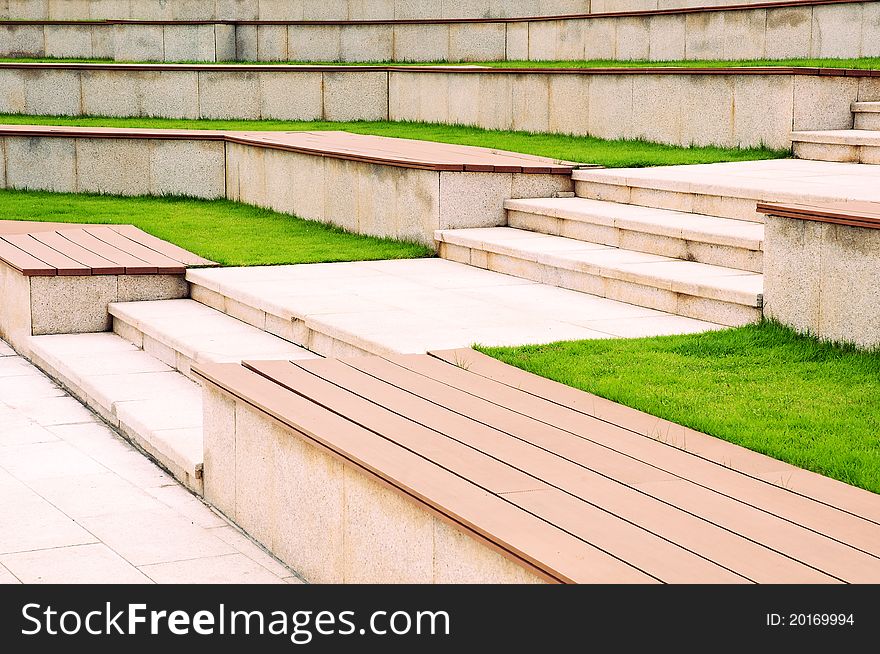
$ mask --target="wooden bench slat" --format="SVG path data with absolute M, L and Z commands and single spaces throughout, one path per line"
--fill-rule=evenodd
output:
M 22 250 L 6 240 L 5 241 L 3 236 L 0 240 L 0 260 L 11 266 L 25 276 L 54 276 L 56 273 L 56 269 L 45 262 Z
M 740 505 L 737 517 L 740 529 L 735 533 L 716 523 L 712 514 L 719 503 L 730 500 L 711 491 L 568 433 L 513 412 L 376 357 L 358 357 L 341 361 L 321 360 L 302 362 L 297 364 L 375 402 L 384 401 L 413 420 L 452 437 L 461 433 L 468 438 L 490 427 L 506 440 L 516 442 L 508 434 L 533 445 L 508 454 L 503 460 L 517 467 L 541 476 L 566 491 L 640 525 L 669 540 L 759 582 L 794 583 L 830 583 L 830 577 L 796 560 L 783 557 L 755 538 L 755 523 L 770 528 L 798 532 L 791 542 L 795 549 L 806 549 L 819 536 L 762 513 L 747 505 Z M 664 488 L 671 482 L 687 483 L 692 504 L 699 505 L 686 512 L 650 491 L 656 483 Z M 339 369 L 345 364 L 388 383 L 381 386 L 364 384 L 364 380 Z M 539 469 L 538 464 L 550 457 L 549 452 L 561 462 L 573 461 L 567 466 L 546 464 Z M 612 431 L 617 429 L 600 423 L 596 428 Z M 502 457 L 502 453 L 483 450 L 493 456 Z M 418 402 L 408 399 L 407 395 L 425 400 Z
M 112 225 L 112 229 L 127 238 L 164 256 L 179 262 L 186 266 L 196 266 L 201 267 L 216 266 L 217 264 L 169 242 L 156 237 L 132 225 Z
M 90 226 L 85 228 L 86 232 L 112 246 L 145 261 L 150 267 L 155 266 L 157 274 L 185 274 L 186 266 L 181 263 L 137 242 L 131 240 L 108 226 Z
M 64 231 L 65 238 L 98 255 L 125 268 L 125 274 L 157 274 L 158 268 L 128 252 L 123 251 L 100 239 L 84 229 Z
M 26 234 L 8 235 L 3 237 L 7 242 L 32 255 L 55 269 L 58 276 L 86 276 L 91 274 L 91 269 L 87 266 L 52 248 L 37 240 L 33 236 Z
M 568 503 L 565 493 L 481 451 L 440 434 L 308 372 L 294 363 L 257 361 L 245 362 L 245 366 L 376 433 L 468 480 L 520 507 L 519 495 L 525 491 L 541 490 L 559 496 L 559 501 L 568 504 L 568 511 L 554 514 L 556 526 L 666 582 L 691 583 L 702 581 L 725 583 L 743 582 L 747 580 L 693 553 L 615 515 L 578 499 Z M 547 519 L 546 514 L 536 513 L 539 517 Z
M 192 368 L 197 375 L 286 425 L 316 445 L 393 487 L 459 526 L 517 559 L 528 563 L 559 581 L 583 583 L 651 583 L 657 581 L 642 572 L 523 511 L 415 454 L 376 435 L 263 377 L 236 364 L 201 364 Z
M 106 259 L 64 237 L 62 232 L 49 231 L 30 234 L 33 238 L 90 268 L 92 275 L 116 275 L 124 273 L 124 267 Z
M 787 474 L 798 475 L 796 487 L 783 488 L 760 478 L 768 472 L 759 465 L 770 458 L 690 429 L 684 429 L 687 451 L 658 440 L 667 437 L 667 425 L 682 428 L 639 411 L 530 373 L 470 349 L 430 352 L 431 356 L 445 363 L 501 384 L 493 393 L 492 400 L 499 403 L 506 397 L 505 403 L 509 408 L 529 411 L 532 416 L 539 406 L 544 411 L 553 410 L 553 423 L 560 427 L 563 420 L 577 434 L 582 420 L 578 415 L 597 416 L 604 421 L 616 424 L 633 435 L 623 434 L 607 445 L 657 465 L 734 497 L 744 498 L 771 512 L 880 556 L 880 537 L 871 525 L 868 539 L 861 532 L 862 524 L 849 518 L 855 516 L 880 525 L 880 501 L 876 495 L 829 478 L 783 464 Z M 714 449 L 704 447 L 695 455 L 694 448 L 706 441 L 712 442 Z M 738 469 L 732 470 L 727 463 L 736 460 Z M 755 461 L 755 466 L 742 465 Z

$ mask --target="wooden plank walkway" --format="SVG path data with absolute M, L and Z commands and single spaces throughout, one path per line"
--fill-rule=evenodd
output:
M 799 469 L 520 370 L 468 349 L 427 354 L 300 361 L 261 361 L 201 366 L 196 372 L 205 381 L 268 414 L 308 440 L 374 476 L 516 560 L 556 582 L 769 583 L 880 582 L 880 496 Z M 786 486 L 776 485 L 769 476 L 782 474 L 797 480 Z
M 9 221 L 0 220 L 0 260 L 26 276 L 64 276 L 170 274 L 184 274 L 188 267 L 207 267 L 217 264 L 153 236 L 131 225 L 95 225 L 79 226 L 70 224 Z

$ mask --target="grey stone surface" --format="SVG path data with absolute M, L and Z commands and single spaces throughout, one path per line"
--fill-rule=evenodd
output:
M 159 62 L 164 61 L 164 30 L 162 25 L 114 25 L 114 50 L 116 59 L 122 61 L 155 61 Z
M 52 75 L 44 75 L 38 70 L 22 70 L 19 75 L 24 87 L 25 97 L 25 112 L 34 115 L 79 115 L 81 111 L 80 86 L 80 75 L 79 71 L 63 70 L 53 71 Z
M 288 27 L 285 25 L 259 25 L 257 28 L 257 61 L 285 61 L 289 59 L 288 54 Z
M 19 25 L 9 24 L 0 26 L 0 53 L 5 57 L 40 57 L 45 55 L 45 48 L 44 29 L 38 25 Z
M 218 24 L 214 26 L 215 50 L 216 60 L 220 62 L 228 62 L 235 61 L 237 57 L 236 48 L 236 34 L 237 28 L 232 25 Z
M 118 275 L 117 280 L 117 294 L 115 302 L 132 302 L 180 299 L 188 296 L 188 285 L 183 275 Z
M 734 79 L 734 103 L 735 103 L 733 144 L 747 146 L 763 144 L 768 147 L 785 149 L 790 146 L 790 128 L 796 108 L 793 87 L 798 78 L 787 76 L 740 76 Z
M 788 7 L 767 10 L 765 54 L 768 58 L 773 59 L 792 57 L 809 57 L 812 32 L 812 7 Z
M 204 461 L 203 474 L 205 499 L 226 515 L 234 517 L 236 484 L 235 467 L 235 402 L 210 385 L 204 385 L 203 390 L 203 419 Z
M 261 116 L 265 119 L 294 120 L 318 120 L 322 118 L 323 100 L 322 72 L 275 73 L 271 72 L 258 73 L 260 82 Z
M 828 78 L 805 76 L 794 76 L 794 114 L 793 127 L 794 131 L 809 130 L 823 130 L 852 129 L 853 118 L 850 105 L 858 99 L 859 84 L 855 78 L 838 77 Z
M 145 147 L 145 143 L 136 140 L 116 139 L 100 139 L 78 138 L 76 142 L 77 164 L 77 190 L 81 192 L 104 193 L 116 195 L 145 195 L 150 193 L 150 156 L 149 147 Z
M 633 118 L 633 76 L 598 76 L 591 77 L 589 92 L 589 134 L 602 138 L 632 138 L 634 133 Z
M 725 42 L 724 21 L 724 12 L 711 12 L 707 13 L 690 13 L 686 15 L 686 59 L 721 59 L 725 58 L 724 47 Z
M 645 60 L 649 58 L 650 37 L 649 32 L 649 19 L 645 17 L 617 18 L 616 25 L 616 59 L 623 60 Z
M 93 28 L 89 26 L 45 25 L 43 29 L 45 41 L 44 56 L 62 58 L 93 58 L 92 33 L 95 29 L 99 30 L 103 28 Z M 38 52 L 37 56 L 41 56 Z
M 0 69 L 0 112 L 5 113 L 18 114 L 25 113 L 26 99 L 23 71 L 11 69 Z
M 811 56 L 819 58 L 847 57 L 852 55 L 853 47 L 860 51 L 862 40 L 862 4 L 817 5 L 813 9 L 813 31 L 811 45 Z M 877 39 L 876 33 L 872 38 Z
M 731 77 L 706 75 L 690 78 L 683 78 L 683 91 L 679 99 L 681 116 L 679 144 L 708 145 L 733 142 L 735 130 L 735 79 Z
M 322 74 L 324 79 L 324 119 L 334 121 L 367 120 L 386 120 L 388 116 L 388 73 L 382 72 L 327 72 Z
M 766 10 L 723 11 L 724 55 L 726 59 L 734 60 L 739 59 L 760 59 L 764 57 L 765 51 L 765 35 L 767 19 Z
M 394 55 L 394 38 L 392 25 L 365 25 L 347 27 L 339 33 L 339 53 L 338 60 L 346 62 L 382 62 L 391 60 Z
M 200 86 L 203 75 L 210 77 L 212 73 L 202 73 L 191 71 L 145 71 L 137 74 L 140 114 L 144 116 L 160 116 L 186 118 L 199 118 L 203 99 Z
M 505 55 L 506 35 L 505 25 L 498 23 L 475 23 L 473 24 L 452 24 L 448 26 L 449 42 L 449 61 L 490 61 L 503 60 Z
M 43 190 L 62 192 L 76 192 L 78 188 L 77 181 L 76 148 L 74 139 L 56 138 L 45 139 L 37 137 L 6 137 L 5 142 L 6 164 L 6 183 L 9 188 Z
M 394 59 L 398 61 L 443 61 L 449 59 L 449 25 L 439 25 L 399 24 L 394 27 Z
M 0 313 L 0 336 L 19 351 L 26 352 L 28 348 L 28 342 L 32 334 L 31 309 L 31 293 L 30 278 L 22 275 L 17 271 L 0 261 L 0 301 L 4 309 Z
M 111 276 L 39 277 L 32 278 L 32 329 L 34 335 L 88 333 L 110 331 L 112 324 L 106 307 L 117 298 L 117 280 L 115 276 Z
M 649 58 L 654 61 L 668 61 L 684 59 L 686 48 L 686 21 L 684 16 L 653 16 L 649 22 Z
M 313 26 L 290 25 L 288 31 L 288 56 L 291 61 L 338 61 L 340 57 L 341 28 L 337 25 Z
M 819 223 L 769 216 L 765 222 L 764 261 L 764 311 L 767 316 L 778 320 L 800 331 L 818 335 L 820 308 L 821 255 L 823 226 Z
M 168 25 L 164 26 L 163 40 L 164 46 L 164 60 L 171 62 L 212 62 L 217 61 L 214 27 L 213 25 Z
M 200 118 L 225 118 L 260 119 L 260 77 L 256 72 L 236 73 L 201 71 L 198 75 L 200 110 Z

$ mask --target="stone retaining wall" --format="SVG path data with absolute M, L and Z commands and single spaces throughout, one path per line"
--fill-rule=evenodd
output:
M 547 21 L 344 25 L 334 24 L 78 24 L 29 24 L 0 26 L 0 57 L 48 57 L 170 62 L 198 61 L 413 62 L 439 61 L 654 60 L 833 58 L 880 56 L 880 2 L 855 2 L 840 4 L 615 17 L 578 18 Z
M 279 119 L 290 120 L 404 120 L 480 126 L 484 128 L 589 135 L 605 138 L 643 139 L 680 145 L 765 146 L 788 149 L 792 130 L 852 129 L 851 102 L 880 100 L 880 79 L 865 71 L 821 75 L 804 70 L 770 72 L 626 70 L 565 72 L 557 70 L 531 72 L 440 69 L 237 67 L 181 66 L 164 68 L 81 65 L 36 66 L 0 64 L 0 113 L 54 115 L 151 116 L 178 118 Z

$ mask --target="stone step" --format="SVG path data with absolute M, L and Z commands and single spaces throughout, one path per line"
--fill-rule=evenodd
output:
M 517 228 L 489 228 L 440 230 L 435 234 L 443 258 L 544 283 L 697 319 L 732 326 L 758 321 L 762 314 L 763 275 L 752 272 L 688 261 L 557 236 L 542 235 Z
M 510 199 L 504 203 L 510 227 L 676 258 L 727 267 L 758 272 L 762 270 L 764 228 L 762 224 L 698 214 L 574 197 L 570 198 Z
M 880 102 L 856 102 L 852 104 L 852 109 L 854 120 L 854 128 L 858 130 L 880 130 Z
M 804 131 L 792 133 L 793 152 L 796 158 L 820 161 L 872 164 L 880 164 L 880 130 L 861 129 L 851 130 Z M 869 114 L 880 118 L 880 113 Z
M 203 462 L 202 393 L 199 385 L 168 365 L 116 334 L 102 333 L 35 336 L 31 340 L 31 358 L 34 363 L 170 472 L 187 487 L 199 494 L 203 493 L 202 474 Z
M 826 203 L 844 201 L 876 201 L 880 169 L 856 164 L 796 159 L 775 159 L 771 160 L 654 167 L 647 168 L 576 170 L 573 174 L 578 197 L 758 222 L 763 222 L 763 216 L 756 212 L 757 202 Z
M 253 360 L 266 359 L 303 359 L 318 358 L 315 354 L 284 339 L 193 300 L 181 300 L 114 303 L 109 306 L 114 332 L 177 371 L 189 376 L 191 363 L 239 362 L 244 358 Z

